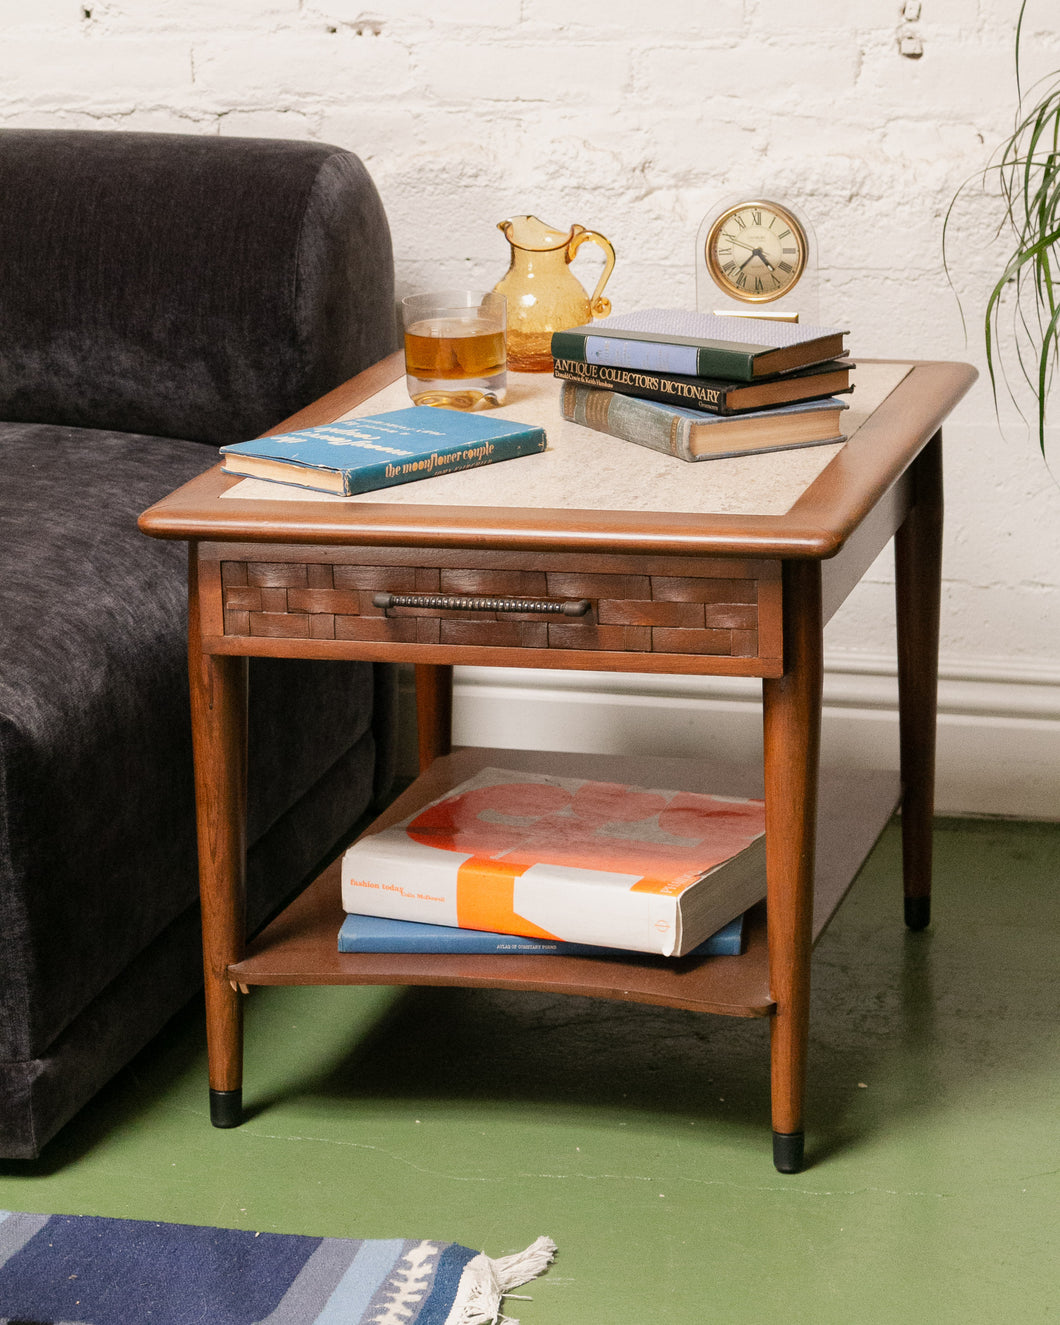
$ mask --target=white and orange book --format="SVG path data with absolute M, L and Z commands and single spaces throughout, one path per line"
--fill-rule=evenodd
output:
M 766 894 L 763 801 L 487 768 L 397 825 L 362 837 L 344 853 L 341 872 L 343 910 L 353 913 L 682 957 Z

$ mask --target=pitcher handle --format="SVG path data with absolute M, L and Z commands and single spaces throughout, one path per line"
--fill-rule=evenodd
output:
M 612 307 L 610 300 L 602 296 L 602 291 L 612 272 L 615 264 L 615 254 L 611 243 L 600 233 L 576 227 L 579 231 L 571 239 L 568 245 L 568 261 L 572 260 L 580 246 L 586 242 L 593 242 L 603 249 L 605 254 L 605 265 L 590 300 L 590 310 L 593 316 L 601 318 L 608 316 Z

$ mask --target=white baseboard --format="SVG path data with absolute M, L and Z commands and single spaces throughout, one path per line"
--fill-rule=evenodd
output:
M 709 747 L 720 758 L 753 758 L 761 749 L 760 683 L 738 679 L 459 668 L 454 685 L 454 739 L 458 744 L 691 757 Z M 943 815 L 992 815 L 1060 820 L 1060 670 L 1006 660 L 947 663 L 940 669 L 936 808 Z M 893 660 L 861 656 L 829 659 L 824 686 L 823 753 L 824 762 L 874 768 L 897 766 L 897 690 Z M 405 764 L 415 765 L 412 703 L 405 704 Z

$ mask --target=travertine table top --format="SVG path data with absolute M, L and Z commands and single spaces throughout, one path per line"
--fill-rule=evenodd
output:
M 686 462 L 566 421 L 560 411 L 561 383 L 550 374 L 509 373 L 508 400 L 495 414 L 517 421 L 540 424 L 545 428 L 549 446 L 545 452 L 468 471 L 429 478 L 352 497 L 343 497 L 255 479 L 244 479 L 223 494 L 229 498 L 325 502 L 632 511 L 669 511 L 701 514 L 778 515 L 786 512 L 833 458 L 842 443 L 796 448 L 734 458 Z M 853 370 L 854 392 L 839 398 L 849 405 L 843 416 L 843 429 L 848 440 L 913 367 L 905 363 L 865 363 Z M 354 418 L 409 406 L 404 376 L 342 417 Z

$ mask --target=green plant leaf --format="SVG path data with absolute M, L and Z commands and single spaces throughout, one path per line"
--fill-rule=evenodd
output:
M 1007 254 L 1001 274 L 988 295 L 982 323 L 985 352 L 996 412 L 1000 385 L 1004 383 L 1018 409 L 1021 405 L 1012 387 L 1006 363 L 1006 350 L 1013 354 L 1020 377 L 1036 398 L 1038 444 L 1044 456 L 1048 393 L 1060 358 L 1060 302 L 1054 277 L 1060 262 L 1060 69 L 1024 91 L 1022 60 L 1027 0 L 1021 0 L 1016 26 L 1014 49 L 1018 106 L 1013 131 L 996 150 L 987 165 L 958 188 L 943 220 L 943 264 L 953 289 L 948 256 L 955 205 L 976 183 L 983 190 L 992 178 L 998 183 L 1001 205 L 997 236 L 1007 236 Z M 1000 321 L 1005 295 L 1011 296 L 1013 316 L 1011 346 Z M 963 307 L 959 310 L 967 334 Z

